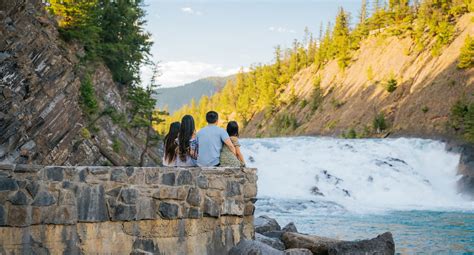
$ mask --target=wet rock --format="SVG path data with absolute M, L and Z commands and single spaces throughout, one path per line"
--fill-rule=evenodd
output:
M 55 181 L 63 181 L 64 175 L 64 171 L 62 168 L 58 167 L 50 167 L 52 168 L 47 168 L 45 169 L 46 173 L 46 176 L 48 180 Z
M 302 248 L 291 248 L 293 249 L 288 249 L 284 251 L 284 255 L 313 255 L 313 254 L 310 250 Z
M 161 183 L 165 185 L 174 186 L 175 184 L 175 173 L 164 173 L 162 176 L 162 181 Z
M 303 248 L 308 249 L 315 254 L 327 254 L 330 247 L 341 241 L 334 239 L 316 236 L 302 234 L 290 232 L 285 232 L 282 236 L 282 240 L 286 248 Z
M 171 203 L 165 202 L 161 202 L 159 206 L 159 211 L 162 217 L 166 219 L 174 219 L 178 218 L 178 209 L 179 209 L 178 205 Z
M 179 173 L 177 181 L 177 185 L 191 185 L 193 181 L 193 178 L 191 173 L 187 170 L 183 170 Z
M 318 187 L 314 186 L 310 189 L 311 194 L 318 196 L 324 196 L 324 194 L 320 191 Z
M 328 250 L 328 255 L 349 254 L 359 255 L 372 254 L 395 254 L 395 244 L 391 232 L 387 232 L 380 235 L 375 238 L 369 240 L 353 241 L 344 241 L 336 243 L 330 246 Z
M 255 240 L 266 244 L 278 250 L 285 250 L 285 247 L 282 241 L 276 238 L 271 238 L 263 235 L 259 233 L 255 233 Z
M 54 196 L 49 192 L 44 190 L 40 190 L 36 195 L 33 201 L 32 205 L 35 206 L 48 206 L 52 205 L 56 203 L 56 200 Z
M 201 202 L 201 197 L 199 189 L 192 187 L 194 188 L 190 188 L 188 194 L 186 201 L 191 205 L 194 206 L 199 206 Z
M 0 191 L 14 191 L 18 189 L 18 186 L 15 180 L 10 178 L 0 177 Z
M 273 231 L 263 232 L 262 234 L 268 237 L 272 238 L 281 239 L 283 234 L 284 233 L 286 232 L 279 230 L 281 231 Z
M 108 219 L 104 188 L 100 185 L 90 187 L 88 186 L 78 188 L 76 195 L 77 200 L 78 216 L 79 221 L 88 222 L 95 222 L 104 221 Z
M 18 191 L 8 197 L 8 201 L 14 205 L 25 205 L 29 204 L 30 200 L 28 196 L 22 191 Z
M 238 182 L 234 181 L 228 181 L 226 187 L 226 196 L 229 197 L 240 195 L 241 195 L 241 191 L 240 186 L 241 186 Z
M 276 249 L 266 244 L 253 240 L 242 240 L 235 246 L 230 250 L 228 254 L 231 255 L 282 255 L 285 253 L 284 252 Z
M 297 233 L 298 231 L 294 223 L 292 222 L 288 223 L 284 228 L 283 226 L 282 231 L 287 232 L 292 232 Z
M 254 223 L 255 231 L 258 233 L 262 233 L 272 231 L 279 231 L 282 229 L 276 220 L 265 215 L 264 215 L 256 218 L 255 217 Z

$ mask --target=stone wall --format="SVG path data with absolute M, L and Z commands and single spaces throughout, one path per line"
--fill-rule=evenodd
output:
M 206 168 L 110 167 L 83 167 L 19 165 L 0 165 L 0 254 L 29 254 L 33 253 L 46 254 L 50 253 L 85 254 L 95 253 L 124 254 L 147 252 L 158 254 L 226 254 L 228 250 L 242 239 L 249 239 L 254 237 L 253 222 L 254 204 L 257 191 L 255 169 Z

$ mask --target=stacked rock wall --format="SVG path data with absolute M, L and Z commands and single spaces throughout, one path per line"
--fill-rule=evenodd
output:
M 242 239 L 249 239 L 254 237 L 253 222 L 254 203 L 257 191 L 255 169 L 203 168 L 164 168 L 150 167 L 146 168 L 126 167 L 67 167 L 24 165 L 0 165 L 0 254 L 16 254 L 47 253 L 88 254 L 93 253 L 124 254 L 150 252 L 157 254 L 226 254 L 228 250 Z

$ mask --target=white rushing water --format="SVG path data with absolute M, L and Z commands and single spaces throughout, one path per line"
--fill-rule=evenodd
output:
M 258 198 L 274 198 L 280 200 L 292 199 L 302 200 L 325 201 L 337 204 L 352 212 L 373 212 L 389 210 L 473 210 L 474 202 L 468 200 L 456 192 L 456 182 L 460 177 L 455 174 L 460 155 L 446 151 L 444 143 L 432 140 L 404 138 L 394 139 L 360 139 L 356 140 L 310 137 L 296 137 L 291 138 L 241 139 L 242 151 L 247 161 L 248 166 L 258 168 Z

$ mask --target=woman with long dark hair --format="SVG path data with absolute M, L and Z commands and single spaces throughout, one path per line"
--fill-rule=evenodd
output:
M 197 166 L 196 160 L 198 153 L 198 145 L 195 134 L 196 134 L 194 119 L 191 115 L 185 115 L 181 121 L 180 131 L 178 137 L 178 154 L 176 162 L 178 166 Z
M 180 129 L 180 122 L 174 122 L 170 124 L 169 133 L 165 136 L 164 141 L 164 148 L 163 165 L 166 166 L 176 166 L 177 150 L 178 147 L 177 140 Z
M 235 149 L 236 153 L 235 155 L 227 146 L 223 146 L 220 157 L 220 166 L 225 167 L 244 167 L 245 163 L 244 158 L 240 150 L 240 145 L 238 137 L 239 137 L 239 127 L 237 121 L 230 121 L 227 126 L 226 130 Z

